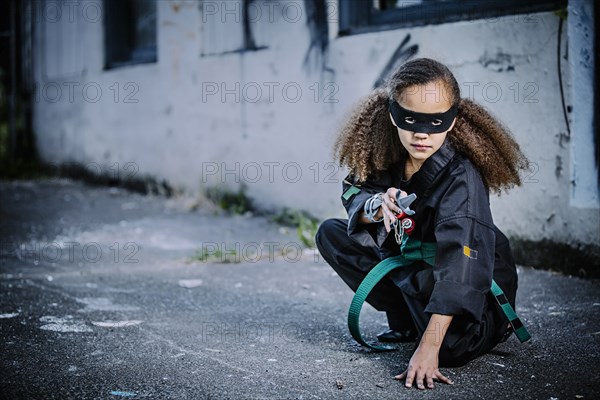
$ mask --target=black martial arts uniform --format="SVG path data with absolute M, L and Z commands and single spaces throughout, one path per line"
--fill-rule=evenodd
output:
M 378 283 L 366 300 L 379 311 L 386 311 L 392 330 L 415 329 L 421 339 L 432 313 L 454 315 L 440 349 L 439 366 L 459 366 L 488 351 L 509 335 L 513 328 L 507 328 L 508 320 L 497 303 L 490 290 L 492 277 L 503 290 L 514 309 L 517 286 L 517 273 L 507 238 L 493 223 L 489 202 L 489 193 L 479 172 L 466 156 L 455 151 L 447 139 L 409 180 L 402 180 L 405 160 L 393 165 L 387 170 L 359 185 L 355 184 L 350 174 L 343 182 L 343 194 L 355 193 L 341 200 L 348 213 L 348 219 L 328 219 L 321 224 L 315 238 L 319 252 L 354 292 L 366 275 L 378 262 L 388 257 L 401 254 L 392 229 L 388 234 L 383 223 L 359 224 L 359 217 L 366 201 L 373 194 L 394 187 L 418 195 L 410 208 L 416 212 L 412 217 L 416 225 L 410 236 L 424 242 L 435 242 L 437 246 L 434 266 L 419 262 L 393 271 Z M 352 186 L 356 188 L 346 192 Z

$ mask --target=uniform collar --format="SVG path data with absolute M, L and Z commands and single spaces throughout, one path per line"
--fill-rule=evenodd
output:
M 446 139 L 440 148 L 430 157 L 426 160 L 421 167 L 408 181 L 402 180 L 401 189 L 409 193 L 415 193 L 418 195 L 425 195 L 426 190 L 427 190 L 439 175 L 441 171 L 445 169 L 456 154 L 454 147 L 450 144 L 447 138 Z M 404 175 L 404 171 L 406 158 L 404 156 L 399 167 L 400 177 L 401 179 Z

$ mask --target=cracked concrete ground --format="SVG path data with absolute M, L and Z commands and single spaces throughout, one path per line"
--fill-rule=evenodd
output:
M 203 207 L 190 213 L 178 200 L 140 195 L 116 188 L 91 187 L 72 180 L 0 182 L 0 398 L 47 398 L 298 399 L 339 398 L 560 399 L 599 398 L 600 289 L 599 283 L 519 266 L 520 282 L 516 308 L 534 338 L 522 345 L 514 336 L 491 352 L 460 368 L 441 369 L 456 382 L 453 386 L 438 384 L 434 390 L 407 389 L 391 378 L 406 366 L 413 345 L 402 345 L 397 352 L 371 353 L 354 343 L 346 328 L 346 311 L 353 294 L 317 254 L 300 246 L 294 230 L 281 227 L 263 217 L 214 215 Z M 366 305 L 362 319 L 362 331 L 371 338 L 385 327 L 385 316 Z M 205 252 L 221 251 L 226 262 L 191 260 Z

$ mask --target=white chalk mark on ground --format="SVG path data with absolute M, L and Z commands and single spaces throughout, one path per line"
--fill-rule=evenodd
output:
M 87 297 L 85 298 L 78 298 L 74 299 L 78 302 L 86 305 L 85 309 L 78 310 L 84 312 L 93 311 L 134 311 L 139 310 L 139 307 L 134 306 L 114 304 L 109 298 L 93 298 Z
M 145 240 L 153 247 L 164 250 L 188 250 L 195 249 L 197 245 L 196 243 L 186 238 L 178 237 L 173 234 L 166 235 L 161 233 L 150 234 Z
M 202 285 L 203 282 L 202 279 L 184 279 L 178 281 L 178 285 L 184 288 L 194 288 Z
M 174 342 L 174 341 L 160 335 L 149 330 L 145 330 L 149 336 L 166 343 L 179 352 L 181 352 L 187 355 L 191 355 L 209 359 L 215 362 L 228 367 L 242 373 L 247 374 L 246 378 L 258 379 L 271 385 L 286 388 L 286 386 L 267 379 L 261 376 L 258 376 L 255 372 L 238 366 L 216 357 L 211 357 L 205 354 L 188 350 Z M 291 390 L 303 392 L 310 397 L 315 398 L 321 398 L 303 389 L 287 387 Z M 204 348 L 208 351 L 213 351 L 217 349 Z
M 92 329 L 86 325 L 82 322 L 72 319 L 72 316 L 68 315 L 63 318 L 52 316 L 44 316 L 40 318 L 40 321 L 47 324 L 41 326 L 40 329 L 49 331 L 60 332 L 70 332 L 77 333 L 92 332 Z
M 205 348 L 206 352 L 207 351 L 213 352 L 220 353 L 223 351 L 221 350 L 209 348 Z
M 137 393 L 135 392 L 121 391 L 111 391 L 110 394 L 114 396 L 127 397 L 133 397 L 137 396 Z
M 18 311 L 17 313 L 12 313 L 0 314 L 0 319 L 6 319 L 13 318 L 19 315 Z
M 103 327 L 118 327 L 118 328 L 131 326 L 135 326 L 140 324 L 144 321 L 140 320 L 134 320 L 116 321 L 109 320 L 105 321 L 92 321 L 91 323 L 96 326 Z

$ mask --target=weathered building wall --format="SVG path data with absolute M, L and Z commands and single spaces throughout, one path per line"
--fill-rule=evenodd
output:
M 280 2 L 274 8 L 257 1 L 264 14 L 251 22 L 254 51 L 234 51 L 242 44 L 243 30 L 234 13 L 202 9 L 197 2 L 158 2 L 158 63 L 103 70 L 103 21 L 83 16 L 78 12 L 93 1 L 82 1 L 72 22 L 64 15 L 58 22 L 38 17 L 36 44 L 36 78 L 39 88 L 35 109 L 35 130 L 39 150 L 45 160 L 54 163 L 71 161 L 102 166 L 107 172 L 130 176 L 134 165 L 138 175 L 153 175 L 192 192 L 219 184 L 236 191 L 245 180 L 248 194 L 264 208 L 288 207 L 307 210 L 320 217 L 344 216 L 340 201 L 341 180 L 345 175 L 331 159 L 331 148 L 337 132 L 351 106 L 374 87 L 396 53 L 402 59 L 415 50 L 415 57 L 434 57 L 452 68 L 466 97 L 475 98 L 501 119 L 512 131 L 534 165 L 523 186 L 491 200 L 495 221 L 507 234 L 535 241 L 545 239 L 573 245 L 600 243 L 600 219 L 596 164 L 588 150 L 594 145 L 590 111 L 584 108 L 592 93 L 582 91 L 591 86 L 593 58 L 581 56 L 589 38 L 582 34 L 581 24 L 593 30 L 593 24 L 582 16 L 585 6 L 578 6 L 577 18 L 570 16 L 559 35 L 559 16 L 548 12 L 336 37 L 336 2 L 330 1 L 328 50 L 321 52 L 318 29 L 311 23 L 303 2 Z M 559 78 L 559 62 L 570 123 L 569 130 L 564 117 Z M 561 45 L 560 61 L 557 55 L 559 41 Z

